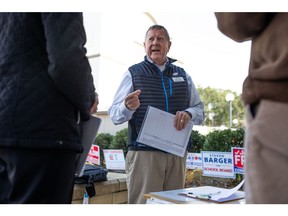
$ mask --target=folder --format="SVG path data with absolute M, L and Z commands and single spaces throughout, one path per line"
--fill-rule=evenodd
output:
M 192 130 L 193 126 L 193 122 L 189 121 L 183 130 L 177 131 L 174 126 L 174 121 L 175 115 L 161 110 L 151 106 L 148 106 L 137 140 L 136 141 L 144 144 L 181 157 L 185 157 L 184 156 L 186 152 L 188 143 Z
M 95 116 L 93 116 L 91 115 L 89 120 L 84 122 L 81 122 L 80 126 L 82 127 L 82 136 L 81 141 L 83 148 L 83 152 L 77 155 L 76 161 L 76 165 L 75 176 L 77 176 L 79 177 L 83 175 L 84 167 L 87 157 L 92 145 L 95 140 L 101 123 L 101 119 Z

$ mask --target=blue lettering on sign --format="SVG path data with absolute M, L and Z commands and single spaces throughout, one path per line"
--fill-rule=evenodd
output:
M 232 164 L 232 159 L 230 158 L 215 158 L 209 157 L 211 158 L 205 157 L 204 158 L 204 162 L 211 163 L 215 163 L 228 164 Z
M 240 174 L 244 174 L 244 170 L 242 169 L 240 169 L 236 167 L 234 167 L 234 172 Z

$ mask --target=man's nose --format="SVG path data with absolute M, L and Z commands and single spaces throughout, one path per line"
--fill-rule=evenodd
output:
M 159 41 L 156 39 L 154 39 L 152 43 L 153 45 L 157 45 Z

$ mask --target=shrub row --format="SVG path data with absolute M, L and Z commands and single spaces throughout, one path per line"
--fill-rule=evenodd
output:
M 242 128 L 236 128 L 238 129 L 234 129 L 216 130 L 207 134 L 205 137 L 205 135 L 201 135 L 198 131 L 192 131 L 192 137 L 191 135 L 192 143 L 192 148 L 191 152 L 195 153 L 199 153 L 202 151 L 214 151 L 229 152 L 231 151 L 231 147 L 243 147 L 244 139 L 244 129 Z

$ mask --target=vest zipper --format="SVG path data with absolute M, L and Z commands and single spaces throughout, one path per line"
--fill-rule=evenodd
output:
M 173 95 L 173 87 L 172 83 L 173 83 L 170 77 L 169 79 L 169 83 L 170 91 L 170 95 Z

